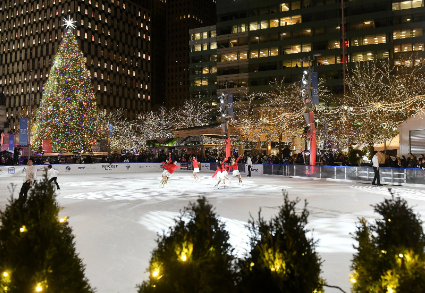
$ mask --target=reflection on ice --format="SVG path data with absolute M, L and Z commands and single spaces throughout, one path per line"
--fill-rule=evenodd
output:
M 225 189 L 222 184 L 218 190 L 214 185 L 218 182 L 210 176 L 201 176 L 201 182 L 193 182 L 193 177 L 189 176 L 173 176 L 165 186 L 164 188 L 158 187 L 162 177 L 140 178 L 113 178 L 109 177 L 98 181 L 79 181 L 62 183 L 63 189 L 76 189 L 75 193 L 65 195 L 64 198 L 77 199 L 104 200 L 140 200 L 149 201 L 150 204 L 174 199 L 189 198 L 196 198 L 200 196 L 212 197 L 216 198 L 221 197 L 253 197 L 269 195 L 281 189 L 288 189 L 292 187 L 269 184 L 257 184 L 254 180 L 249 180 L 244 178 L 243 185 L 239 185 L 236 178 L 227 183 Z
M 337 252 L 350 253 L 354 252 L 353 246 L 354 242 L 349 233 L 354 232 L 356 219 L 344 217 L 338 218 L 324 218 L 314 219 L 310 218 L 310 222 L 307 227 L 310 230 L 315 230 L 308 233 L 308 237 L 314 237 L 315 240 L 319 240 L 317 251 L 320 253 L 333 253 Z M 248 245 L 249 239 L 248 235 L 250 231 L 246 228 L 247 222 L 221 217 L 219 218 L 226 224 L 226 228 L 230 236 L 230 243 L 235 249 L 235 253 L 238 257 L 242 257 L 249 247 Z M 152 211 L 140 218 L 139 223 L 143 225 L 149 230 L 161 234 L 163 230 L 167 233 L 169 227 L 174 226 L 174 219 L 178 217 L 180 213 L 165 211 Z M 184 217 L 183 221 L 188 221 Z
M 245 227 L 246 223 L 238 220 L 221 217 L 220 216 L 220 220 L 225 223 L 226 230 L 229 232 L 230 239 L 229 240 L 230 243 L 235 250 L 234 252 L 237 257 L 242 257 L 248 248 L 248 231 Z M 162 211 L 152 211 L 140 218 L 139 223 L 145 226 L 148 230 L 156 232 L 162 235 L 162 231 L 168 232 L 169 227 L 174 226 L 174 219 L 178 217 L 179 213 L 174 212 Z M 189 218 L 183 218 L 184 221 L 187 222 Z

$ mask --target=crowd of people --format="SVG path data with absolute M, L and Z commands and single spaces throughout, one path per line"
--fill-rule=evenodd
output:
M 162 162 L 168 159 L 168 154 L 163 151 L 144 151 L 137 154 L 112 154 L 108 156 L 75 155 L 71 156 L 60 156 L 48 157 L 38 156 L 32 157 L 34 165 L 65 164 L 115 163 L 124 162 Z M 284 148 L 282 156 L 276 155 L 266 155 L 254 152 L 250 154 L 251 158 L 253 164 L 271 164 L 294 165 L 302 165 L 309 164 L 309 154 L 297 153 L 292 154 Z M 409 153 L 407 156 L 403 155 L 398 157 L 382 154 L 382 158 L 380 161 L 380 167 L 405 168 L 425 168 L 425 157 L 423 154 L 417 157 Z M 215 149 L 206 151 L 204 155 L 189 153 L 187 150 L 171 151 L 172 160 L 185 163 L 191 161 L 195 154 L 199 162 L 215 162 L 225 154 L 222 154 Z M 337 154 L 327 150 L 318 156 L 317 163 L 329 166 L 340 165 L 345 166 L 349 165 L 346 154 L 342 153 Z M 25 156 L 19 158 L 15 158 L 10 154 L 2 154 L 0 158 L 0 165 L 26 165 L 28 160 Z M 247 155 L 242 155 L 240 159 L 239 163 L 246 163 L 247 159 Z M 240 154 L 234 153 L 236 157 Z

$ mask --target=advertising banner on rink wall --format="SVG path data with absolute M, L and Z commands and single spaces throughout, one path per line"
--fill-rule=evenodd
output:
M 156 172 L 160 173 L 165 169 L 159 168 L 164 164 L 160 163 L 111 163 L 113 164 L 105 163 L 96 163 L 94 164 L 53 164 L 52 167 L 59 172 L 59 176 L 66 175 L 91 174 L 101 174 L 124 173 L 135 173 Z M 0 166 L 0 179 L 3 178 L 15 176 L 20 176 L 25 177 L 26 170 L 27 166 Z M 47 165 L 34 165 L 37 171 L 37 179 L 42 178 L 44 169 L 47 169 Z M 215 172 L 210 170 L 210 163 L 201 163 L 201 172 Z M 178 169 L 174 172 L 185 172 L 190 173 L 194 170 Z M 179 164 L 179 166 L 186 167 L 187 163 Z
M 252 175 L 263 175 L 263 165 L 261 164 L 253 164 L 251 170 Z M 245 166 L 246 170 L 245 173 L 248 173 L 248 165 Z
M 59 172 L 59 176 L 66 175 L 91 174 L 101 174 L 124 173 L 135 173 L 156 172 L 161 173 L 164 169 L 159 167 L 164 165 L 161 163 L 97 163 L 93 164 L 53 164 L 52 167 Z M 25 177 L 26 169 L 27 166 L 0 166 L 0 179 L 5 177 L 20 176 Z M 253 164 L 251 171 L 254 176 L 263 174 L 263 164 Z M 210 163 L 201 163 L 200 174 L 205 173 L 213 173 L 216 171 L 211 169 Z M 37 170 L 37 179 L 42 178 L 44 169 L 47 169 L 47 165 L 33 165 Z M 182 169 L 178 168 L 175 172 L 192 173 L 194 170 Z M 183 167 L 187 167 L 189 163 L 178 163 L 179 166 Z M 245 173 L 248 172 L 247 165 L 245 165 Z

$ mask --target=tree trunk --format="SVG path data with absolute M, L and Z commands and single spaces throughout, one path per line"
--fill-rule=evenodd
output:
M 282 135 L 283 134 L 279 135 L 279 157 L 282 158 Z

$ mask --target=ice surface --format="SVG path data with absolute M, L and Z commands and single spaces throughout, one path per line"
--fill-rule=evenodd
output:
M 355 230 L 355 224 L 360 216 L 372 221 L 376 217 L 371 206 L 390 196 L 386 187 L 374 187 L 364 184 L 286 178 L 275 176 L 243 177 L 243 185 L 238 185 L 237 178 L 232 178 L 231 183 L 218 189 L 214 186 L 217 181 L 204 173 L 200 182 L 194 182 L 190 172 L 175 174 L 163 188 L 159 188 L 160 170 L 156 173 L 63 175 L 59 174 L 58 181 L 60 188 L 57 199 L 62 207 L 61 216 L 69 216 L 69 222 L 76 236 L 76 247 L 86 266 L 86 274 L 93 286 L 97 287 L 99 293 L 127 293 L 136 292 L 135 286 L 146 278 L 150 252 L 155 248 L 157 235 L 174 223 L 173 219 L 178 216 L 183 207 L 200 196 L 206 196 L 226 225 L 237 254 L 242 255 L 247 248 L 248 238 L 246 224 L 251 215 L 257 219 L 258 209 L 262 208 L 262 216 L 267 219 L 276 214 L 282 202 L 282 189 L 286 189 L 292 199 L 298 197 L 302 200 L 297 207 L 301 211 L 304 199 L 308 199 L 310 236 L 319 241 L 317 250 L 323 259 L 323 276 L 330 285 L 341 286 L 346 292 L 350 291 L 349 276 L 354 242 L 349 234 Z M 392 187 L 397 195 L 406 198 L 415 211 L 421 214 L 425 212 L 425 192 L 422 188 L 406 187 Z M 16 197 L 22 183 L 22 178 L 0 178 L 0 209 L 4 208 L 10 195 L 7 188 L 11 182 L 17 185 L 14 193 Z M 326 289 L 326 292 L 341 292 L 336 289 Z

